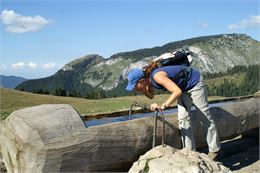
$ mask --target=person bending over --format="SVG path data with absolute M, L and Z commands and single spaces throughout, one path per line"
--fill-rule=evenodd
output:
M 177 100 L 179 129 L 180 128 L 183 147 L 187 148 L 191 150 L 196 150 L 195 141 L 193 133 L 192 124 L 192 119 L 190 115 L 192 104 L 202 113 L 199 119 L 203 124 L 203 129 L 206 136 L 206 140 L 208 145 L 209 151 L 208 155 L 211 159 L 215 160 L 220 148 L 219 138 L 217 129 L 216 124 L 210 112 L 207 97 L 207 92 L 203 82 L 203 79 L 200 72 L 190 67 L 178 65 L 171 66 L 164 66 L 153 70 L 147 75 L 142 69 L 136 68 L 131 70 L 128 74 L 128 84 L 126 90 L 130 91 L 135 90 L 143 94 L 151 99 L 154 97 L 154 89 L 168 90 L 171 93 L 169 97 L 165 102 L 160 105 L 156 103 L 151 104 L 150 108 L 153 112 L 157 109 L 164 110 L 172 104 Z

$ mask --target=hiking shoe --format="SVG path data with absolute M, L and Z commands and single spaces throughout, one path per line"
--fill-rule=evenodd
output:
M 217 155 L 218 157 L 218 152 L 209 152 L 208 155 L 208 157 L 214 161 L 216 161 Z

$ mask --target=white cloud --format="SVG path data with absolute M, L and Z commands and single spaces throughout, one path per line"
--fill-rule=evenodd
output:
M 11 64 L 11 68 L 15 70 L 22 69 L 25 67 L 25 63 L 23 62 L 17 62 L 19 63 Z
M 6 26 L 6 30 L 7 32 L 16 33 L 35 32 L 38 31 L 44 26 L 50 23 L 51 21 L 44 18 L 38 15 L 31 17 L 33 16 L 24 16 L 15 12 L 16 11 L 10 10 L 5 10 L 7 9 L 3 10 L 1 14 L 0 19 Z
M 57 65 L 53 62 L 48 62 L 50 63 L 47 63 L 43 65 L 42 66 L 43 69 L 51 69 L 55 67 Z
M 207 28 L 208 26 L 208 22 L 206 21 L 199 21 L 196 23 L 200 26 L 199 27 L 203 28 Z
M 228 25 L 228 29 L 230 30 L 234 30 L 241 29 L 250 28 L 259 27 L 260 25 L 260 15 L 255 15 L 257 16 L 251 16 L 248 18 L 238 22 L 236 24 L 232 24 Z
M 32 62 L 27 63 L 23 62 L 19 62 L 17 63 L 11 64 L 11 68 L 9 69 L 16 70 L 21 70 L 25 69 L 23 70 L 31 69 L 35 69 L 39 66 L 36 63 Z M 42 69 L 46 70 L 56 68 L 54 67 L 58 67 L 58 65 L 53 62 L 50 62 L 45 64 L 39 65 Z M 5 70 L 8 68 L 4 65 L 0 64 L 0 70 Z
M 28 64 L 28 68 L 29 67 L 33 69 L 36 69 L 37 68 L 37 64 L 33 62 L 31 62 Z

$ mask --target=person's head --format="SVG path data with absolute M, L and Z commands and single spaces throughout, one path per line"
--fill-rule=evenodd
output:
M 136 68 L 132 70 L 128 73 L 128 84 L 126 88 L 127 91 L 131 91 L 135 89 L 135 90 L 144 94 L 149 98 L 152 99 L 154 95 L 154 91 L 151 85 L 149 78 L 145 78 L 145 75 L 142 69 Z

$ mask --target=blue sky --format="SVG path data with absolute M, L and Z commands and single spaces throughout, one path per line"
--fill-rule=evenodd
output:
M 49 76 L 53 74 L 65 64 L 76 58 L 89 54 L 98 54 L 106 58 L 116 53 L 160 46 L 170 42 L 201 36 L 228 33 L 241 33 L 246 34 L 259 41 L 260 37 L 258 30 L 260 26 L 260 3 L 256 0 L 164 0 L 75 0 L 0 0 L 1 4 L 1 15 L 0 19 L 1 35 L 0 74 L 21 76 L 28 78 L 39 78 Z

